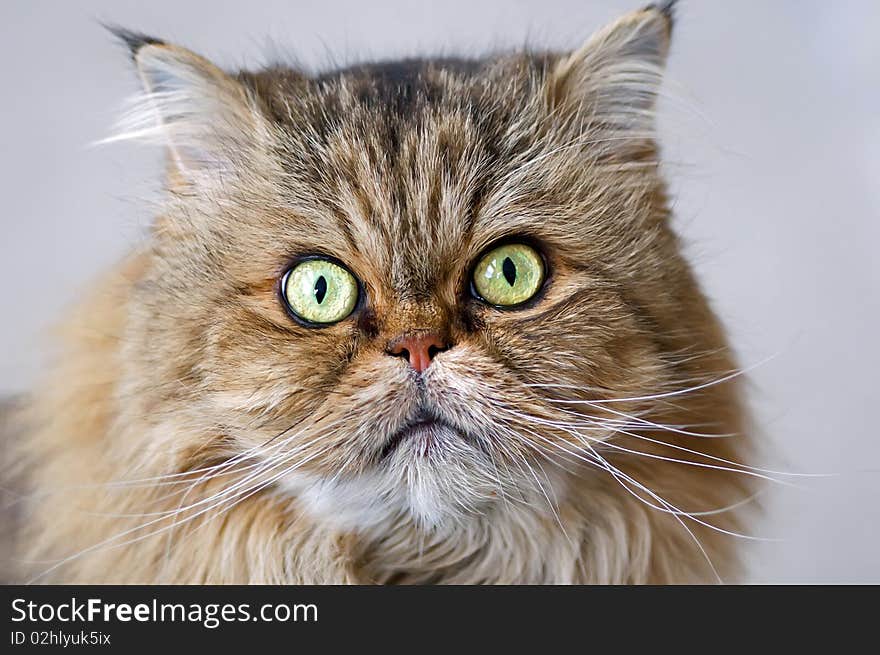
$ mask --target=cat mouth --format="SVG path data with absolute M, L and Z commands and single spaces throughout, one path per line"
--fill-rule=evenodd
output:
M 382 448 L 379 457 L 380 461 L 384 460 L 402 445 L 407 442 L 417 442 L 418 453 L 424 457 L 437 447 L 438 441 L 450 433 L 461 436 L 461 432 L 457 428 L 428 410 L 422 409 L 398 430 L 390 436 Z

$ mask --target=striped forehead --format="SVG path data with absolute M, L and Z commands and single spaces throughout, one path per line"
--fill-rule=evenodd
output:
M 336 215 L 357 253 L 373 265 L 374 273 L 382 277 L 383 283 L 399 295 L 427 296 L 442 276 L 447 273 L 466 248 L 473 207 L 473 192 L 468 181 L 472 174 L 465 170 L 450 170 L 436 154 L 435 142 L 422 131 L 421 139 L 402 145 L 398 158 L 375 164 L 348 181 L 351 201 L 345 209 Z
M 345 163 L 346 170 L 337 181 L 340 206 L 335 214 L 340 229 L 347 234 L 352 248 L 374 264 L 386 275 L 384 283 L 401 293 L 424 294 L 461 254 L 466 247 L 479 193 L 479 170 L 468 157 L 450 157 L 444 153 L 440 133 L 444 128 L 434 124 L 423 124 L 419 130 L 403 135 L 394 156 L 384 156 L 379 150 L 383 143 L 346 139 L 342 148 L 355 150 Z
M 384 286 L 401 295 L 425 296 L 467 255 L 476 215 L 494 176 L 503 172 L 505 156 L 498 152 L 499 134 L 510 117 L 495 116 L 479 107 L 468 69 L 444 62 L 444 69 L 435 68 L 437 62 L 399 62 L 392 65 L 343 71 L 317 80 L 320 93 L 313 94 L 311 107 L 302 108 L 303 123 L 292 128 L 292 133 L 310 132 L 309 147 L 292 147 L 293 176 L 319 190 L 318 194 L 355 259 L 366 261 Z

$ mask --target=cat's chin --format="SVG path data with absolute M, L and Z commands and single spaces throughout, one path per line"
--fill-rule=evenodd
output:
M 351 530 L 369 529 L 393 521 L 409 520 L 421 528 L 432 529 L 468 521 L 484 513 L 503 496 L 502 488 L 522 482 L 498 477 L 490 457 L 455 428 L 441 423 L 411 425 L 390 440 L 379 462 L 369 469 L 358 474 L 325 478 L 311 473 L 298 471 L 284 479 L 283 488 L 295 496 L 301 506 L 313 519 L 331 524 L 340 529 Z
M 471 439 L 468 436 L 444 421 L 433 417 L 420 417 L 399 430 L 388 439 L 379 457 L 379 466 L 411 465 L 416 466 L 430 464 L 432 458 L 438 458 L 442 464 L 447 453 L 455 453 L 458 442 Z

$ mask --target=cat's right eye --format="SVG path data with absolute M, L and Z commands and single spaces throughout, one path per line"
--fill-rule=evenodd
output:
M 342 266 L 328 259 L 318 258 L 311 258 L 302 261 L 289 270 L 281 281 L 281 295 L 289 310 L 297 317 L 309 324 L 324 325 L 338 322 L 350 315 L 356 306 L 359 295 L 358 282 L 351 273 Z

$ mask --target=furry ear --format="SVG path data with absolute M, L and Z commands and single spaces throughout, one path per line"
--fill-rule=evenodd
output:
M 143 92 L 119 122 L 116 134 L 104 141 L 137 140 L 162 143 L 168 147 L 175 172 L 190 180 L 203 174 L 214 175 L 235 169 L 237 161 L 244 158 L 259 144 L 264 133 L 263 119 L 256 100 L 243 85 L 205 59 L 185 49 L 157 39 L 118 28 L 109 28 L 129 49 L 143 86 Z
M 674 1 L 632 12 L 593 35 L 582 47 L 557 62 L 548 79 L 548 103 L 552 109 L 584 129 L 607 131 L 609 140 L 623 142 L 629 137 L 636 140 L 651 139 L 654 129 L 654 110 L 669 46 L 673 20 L 672 13 Z

